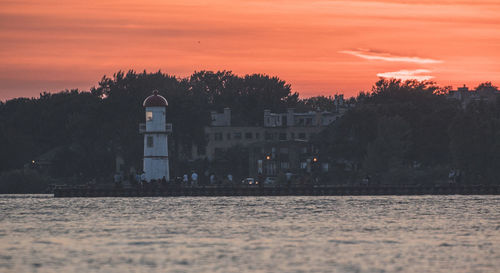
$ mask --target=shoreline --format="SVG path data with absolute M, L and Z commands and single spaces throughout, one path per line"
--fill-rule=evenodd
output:
M 500 195 L 500 186 L 492 185 L 484 185 L 464 186 L 455 185 L 451 186 L 306 186 L 272 187 L 245 186 L 237 187 L 220 186 L 178 187 L 161 187 L 153 189 L 115 188 L 102 189 L 79 187 L 64 187 L 54 189 L 54 197 L 153 197 L 199 196 L 347 196 L 408 195 Z

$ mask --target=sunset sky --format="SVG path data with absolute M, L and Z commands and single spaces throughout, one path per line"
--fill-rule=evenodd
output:
M 479 82 L 490 81 L 500 86 L 500 0 L 448 0 L 398 1 L 354 0 L 344 1 L 252 0 L 240 1 L 232 0 L 188 1 L 153 0 L 132 1 L 128 0 L 0 0 L 0 100 L 23 96 L 32 97 L 43 91 L 53 92 L 74 88 L 86 90 L 95 85 L 103 75 L 111 75 L 119 70 L 162 71 L 182 78 L 200 70 L 230 70 L 237 74 L 263 73 L 279 77 L 287 82 L 304 97 L 340 93 L 350 96 L 369 89 L 379 76 L 425 79 L 431 79 L 442 85 L 463 85 L 476 86 Z

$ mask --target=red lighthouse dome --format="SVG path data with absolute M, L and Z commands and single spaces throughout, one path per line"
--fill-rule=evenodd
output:
M 152 95 L 146 98 L 143 103 L 143 107 L 164 107 L 168 106 L 168 102 L 167 101 L 163 96 L 159 95 L 157 90 L 154 90 Z

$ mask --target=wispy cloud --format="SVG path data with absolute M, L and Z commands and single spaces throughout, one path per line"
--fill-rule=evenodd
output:
M 427 74 L 431 72 L 432 71 L 425 69 L 418 69 L 414 70 L 402 70 L 394 72 L 390 72 L 380 73 L 377 74 L 378 77 L 389 78 L 399 79 L 404 81 L 407 80 L 414 80 L 423 81 L 431 79 L 435 77 Z
M 360 49 L 356 50 L 343 50 L 338 52 L 340 53 L 347 54 L 359 57 L 364 59 L 371 60 L 378 60 L 392 62 L 403 62 L 423 64 L 430 64 L 441 63 L 444 61 L 434 59 L 417 57 L 415 56 L 402 56 L 394 55 L 390 53 L 381 52 L 377 52 L 365 49 Z

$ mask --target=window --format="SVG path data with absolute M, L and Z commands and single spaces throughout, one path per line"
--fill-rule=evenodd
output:
M 290 137 L 293 141 L 295 138 L 295 133 L 293 132 L 291 134 L 290 132 Z
M 279 140 L 286 140 L 287 138 L 287 134 L 285 133 L 280 133 L 279 136 Z
M 214 133 L 214 137 L 215 141 L 222 141 L 223 135 L 222 133 Z
M 303 140 L 306 139 L 306 134 L 304 133 L 299 133 L 298 136 L 298 138 Z
M 245 132 L 245 139 L 252 139 L 253 138 L 253 134 L 251 132 L 247 132 L 246 134 Z
M 146 121 L 152 121 L 153 119 L 153 112 L 149 111 L 147 111 L 146 114 Z
M 289 152 L 289 151 L 288 147 L 283 147 L 279 148 L 280 155 L 281 154 L 288 154 Z
M 255 137 L 257 140 L 260 139 L 260 133 L 256 132 L 258 133 L 255 133 Z
M 269 132 L 266 132 L 265 135 L 265 140 L 273 140 L 273 134 Z
M 227 140 L 231 140 L 231 135 L 232 134 L 228 133 L 226 135 Z
M 280 168 L 283 169 L 289 169 L 290 167 L 290 166 L 289 162 L 281 162 L 280 164 Z
M 305 123 L 307 126 L 312 125 L 312 118 L 306 118 L 306 122 Z
M 237 139 L 241 139 L 242 137 L 242 133 L 241 132 L 238 132 L 234 133 L 234 138 Z
M 150 148 L 154 146 L 153 136 L 147 136 L 147 147 L 151 147 Z
M 302 154 L 304 154 L 308 153 L 308 151 L 307 147 L 302 147 L 300 151 L 301 151 Z
M 265 173 L 270 176 L 273 176 L 277 174 L 276 162 L 267 162 L 269 163 L 265 164 Z

